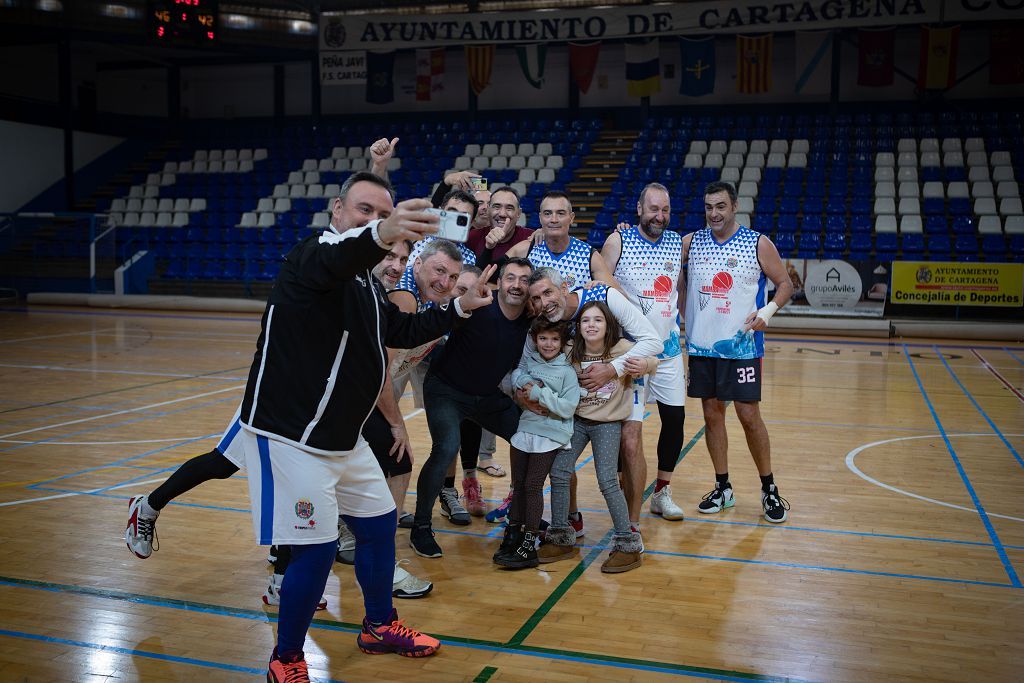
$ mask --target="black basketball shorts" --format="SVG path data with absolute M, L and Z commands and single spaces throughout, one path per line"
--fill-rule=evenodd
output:
M 752 402 L 761 400 L 762 368 L 762 358 L 744 359 L 727 359 L 697 356 L 689 356 L 688 396 L 695 398 L 716 398 L 722 401 L 741 401 Z

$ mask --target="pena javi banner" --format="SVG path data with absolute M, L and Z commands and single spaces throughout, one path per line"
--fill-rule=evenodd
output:
M 1021 307 L 1024 302 L 1024 264 L 952 262 L 927 262 L 897 261 L 893 263 L 890 302 L 896 304 Z
M 375 50 L 446 45 L 573 42 L 615 39 L 647 39 L 659 36 L 700 34 L 753 33 L 892 25 L 1024 19 L 1024 3 L 1001 0 L 821 0 L 779 2 L 774 0 L 734 0 L 728 3 L 710 1 L 546 11 L 448 14 L 430 16 L 322 13 L 320 27 L 320 50 Z

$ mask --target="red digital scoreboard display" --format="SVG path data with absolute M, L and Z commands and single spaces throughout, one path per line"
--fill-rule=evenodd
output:
M 219 37 L 218 0 L 150 0 L 148 29 L 153 40 L 159 43 L 197 45 L 216 43 Z

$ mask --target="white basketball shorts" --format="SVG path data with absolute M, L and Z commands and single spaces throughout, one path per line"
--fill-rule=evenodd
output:
M 341 514 L 367 518 L 379 516 L 395 510 L 395 505 L 382 471 L 365 440 L 360 436 L 355 448 L 341 456 L 325 456 L 313 454 L 286 443 L 255 434 L 243 428 L 236 439 L 242 442 L 247 470 L 253 523 L 257 542 L 262 545 L 279 544 L 303 545 L 324 543 L 338 539 L 337 518 Z
M 633 412 L 628 421 L 642 421 L 646 412 L 646 407 L 648 403 L 660 402 L 666 405 L 677 406 L 685 405 L 686 392 L 685 371 L 682 354 L 662 360 L 655 374 L 634 379 L 634 385 L 635 399 L 633 403 Z

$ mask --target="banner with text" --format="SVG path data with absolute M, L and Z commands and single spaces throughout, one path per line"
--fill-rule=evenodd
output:
M 320 53 L 320 79 L 322 85 L 361 85 L 366 83 L 366 57 L 364 51 L 329 51 Z
M 897 261 L 893 263 L 890 302 L 896 304 L 906 304 L 1021 307 L 1024 302 L 1024 264 Z
M 780 313 L 795 315 L 811 315 L 827 317 L 851 317 L 878 318 L 883 317 L 889 278 L 889 264 L 876 261 L 849 262 L 840 260 L 797 259 L 784 259 L 785 266 L 794 290 L 790 302 Z M 769 281 L 767 285 L 768 300 L 774 297 L 775 285 Z
M 945 22 L 989 21 L 1024 18 L 1024 3 L 989 0 L 815 0 L 800 2 L 776 2 L 772 0 L 734 0 L 730 3 L 697 2 L 668 5 L 631 6 L 528 12 L 443 14 L 430 16 L 322 13 L 320 27 L 320 50 L 408 48 L 441 45 L 532 43 L 648 38 L 667 35 L 787 31 Z

